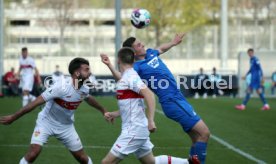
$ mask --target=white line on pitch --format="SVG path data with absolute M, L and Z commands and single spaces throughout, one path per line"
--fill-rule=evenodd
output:
M 235 152 L 241 155 L 242 156 L 246 157 L 248 159 L 258 163 L 259 164 L 265 164 L 267 163 L 263 161 L 256 158 L 250 154 L 243 151 L 230 144 L 222 139 L 212 134 L 211 134 L 210 138 L 211 138 L 216 141 L 222 145 Z M 156 112 L 163 115 L 165 114 L 161 111 L 157 109 L 156 108 Z

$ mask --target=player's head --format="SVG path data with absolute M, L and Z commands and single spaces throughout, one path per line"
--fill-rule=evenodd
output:
M 250 50 L 249 48 L 247 52 L 249 56 L 250 57 L 254 56 L 254 49 L 250 48 Z
M 146 52 L 144 45 L 141 41 L 138 40 L 134 37 L 130 37 L 123 42 L 123 47 L 129 47 L 133 48 L 135 52 L 135 56 L 145 56 Z
M 133 49 L 128 47 L 125 47 L 121 48 L 118 52 L 118 64 L 125 64 L 132 65 L 134 62 L 134 55 L 135 53 Z
M 81 79 L 82 81 L 82 82 L 87 79 L 88 79 L 91 74 L 90 68 L 89 65 L 89 61 L 83 58 L 75 58 L 70 62 L 68 70 L 72 77 L 76 77 L 77 79 Z
M 203 68 L 201 66 L 200 70 L 200 73 L 203 74 Z
M 216 71 L 216 68 L 214 66 L 213 68 L 213 72 L 215 75 Z
M 28 55 L 28 51 L 27 47 L 23 47 L 21 50 L 22 57 L 25 59 Z

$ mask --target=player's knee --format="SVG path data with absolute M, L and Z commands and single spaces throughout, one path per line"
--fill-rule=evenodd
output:
M 154 156 L 153 158 L 149 158 L 145 161 L 141 161 L 142 164 L 155 164 L 156 163 L 155 158 Z
M 199 140 L 204 142 L 208 142 L 210 135 L 211 134 L 208 128 L 206 128 L 200 132 Z
M 207 142 L 211 134 L 208 128 L 207 129 L 204 133 L 204 140 Z

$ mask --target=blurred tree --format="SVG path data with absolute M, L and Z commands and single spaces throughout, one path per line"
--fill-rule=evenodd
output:
M 116 0 L 90 0 L 91 7 L 94 8 L 114 8 Z
M 77 1 L 65 0 L 39 0 L 36 3 L 37 8 L 38 6 L 38 13 L 40 8 L 47 9 L 52 9 L 53 15 L 54 15 L 54 19 L 50 21 L 42 18 L 40 21 L 45 23 L 46 28 L 48 26 L 57 26 L 59 29 L 59 35 L 60 33 L 59 39 L 60 51 L 60 55 L 64 55 L 66 52 L 64 39 L 64 35 L 66 28 L 70 23 L 70 21 L 72 18 L 74 12 L 73 8 L 76 3 L 73 3 Z

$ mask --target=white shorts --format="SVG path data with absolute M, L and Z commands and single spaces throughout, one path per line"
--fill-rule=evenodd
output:
M 132 153 L 134 153 L 136 157 L 137 158 L 139 159 L 152 152 L 152 149 L 154 146 L 151 142 L 149 137 L 141 139 L 142 138 L 135 138 L 135 136 L 132 136 L 121 134 L 117 139 L 110 151 L 113 155 L 121 159 Z
M 21 87 L 23 91 L 32 91 L 34 83 L 34 76 L 32 75 L 22 75 L 20 79 L 20 87 Z
M 62 127 L 53 126 L 53 125 L 49 123 L 47 119 L 43 118 L 38 118 L 36 122 L 36 125 L 32 136 L 31 143 L 32 144 L 37 144 L 43 146 L 46 142 L 47 144 L 48 139 L 50 136 L 54 136 L 65 145 L 66 148 L 73 152 L 80 150 L 83 148 L 81 141 L 77 133 L 73 124 L 71 125 L 66 125 Z

